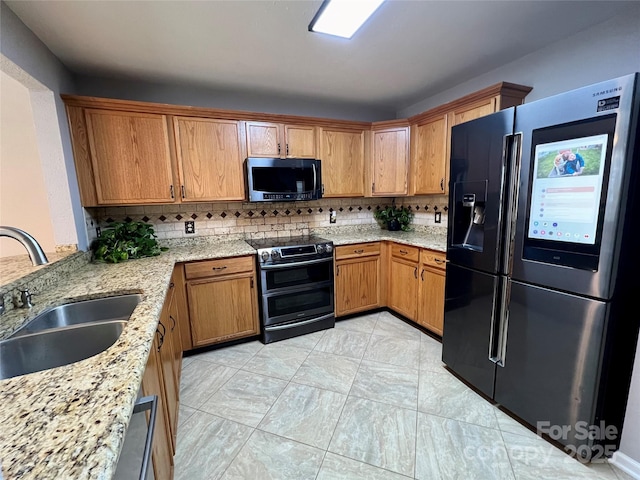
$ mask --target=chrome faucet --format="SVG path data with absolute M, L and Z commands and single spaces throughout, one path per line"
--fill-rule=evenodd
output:
M 34 266 L 42 265 L 48 263 L 48 260 L 44 252 L 39 244 L 31 235 L 24 231 L 14 227 L 4 226 L 0 226 L 0 237 L 7 237 L 12 238 L 20 242 L 25 247 Z

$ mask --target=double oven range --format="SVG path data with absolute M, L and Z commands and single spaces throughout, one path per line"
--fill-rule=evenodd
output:
M 268 343 L 333 327 L 335 326 L 334 302 L 333 243 L 318 237 L 307 236 L 288 239 L 265 239 L 247 241 L 257 250 L 260 291 L 260 299 L 263 343 Z

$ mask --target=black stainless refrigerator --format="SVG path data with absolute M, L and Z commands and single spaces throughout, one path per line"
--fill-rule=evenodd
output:
M 448 261 L 443 339 L 443 361 L 456 374 L 517 417 L 568 447 L 574 446 L 584 458 L 606 444 L 608 453 L 619 444 L 640 321 L 640 168 L 638 130 L 640 95 L 640 74 L 634 74 L 505 110 L 452 128 L 449 198 Z M 598 432 L 590 426 L 617 428 L 617 434 Z M 566 429 L 559 436 L 557 427 Z

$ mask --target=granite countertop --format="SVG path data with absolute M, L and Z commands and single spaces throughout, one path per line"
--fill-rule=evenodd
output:
M 4 338 L 46 308 L 63 303 L 127 293 L 141 293 L 143 297 L 116 343 L 101 354 L 73 364 L 0 381 L 0 460 L 4 479 L 111 479 L 115 470 L 119 454 L 141 381 L 174 266 L 177 262 L 184 262 L 255 254 L 255 250 L 243 240 L 223 241 L 205 237 L 199 237 L 174 243 L 168 251 L 157 257 L 146 258 L 113 265 L 88 263 L 62 278 L 45 292 L 38 292 L 31 310 L 14 309 L 2 316 L 0 323 L 0 338 Z M 337 245 L 386 240 L 442 251 L 447 242 L 442 235 L 422 232 L 391 232 L 379 230 L 354 231 L 335 233 L 317 232 Z

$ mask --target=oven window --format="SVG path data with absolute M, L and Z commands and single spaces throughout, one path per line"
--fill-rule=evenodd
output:
M 293 287 L 299 287 L 308 284 L 329 281 L 333 280 L 333 267 L 332 260 L 324 262 L 305 266 L 293 266 L 276 270 L 265 271 L 266 289 L 268 291 L 282 288 Z
M 267 298 L 268 312 L 268 316 L 271 318 L 289 315 L 307 314 L 313 314 L 324 311 L 328 312 L 333 311 L 333 286 L 327 286 L 314 289 L 281 294 L 272 296 Z

